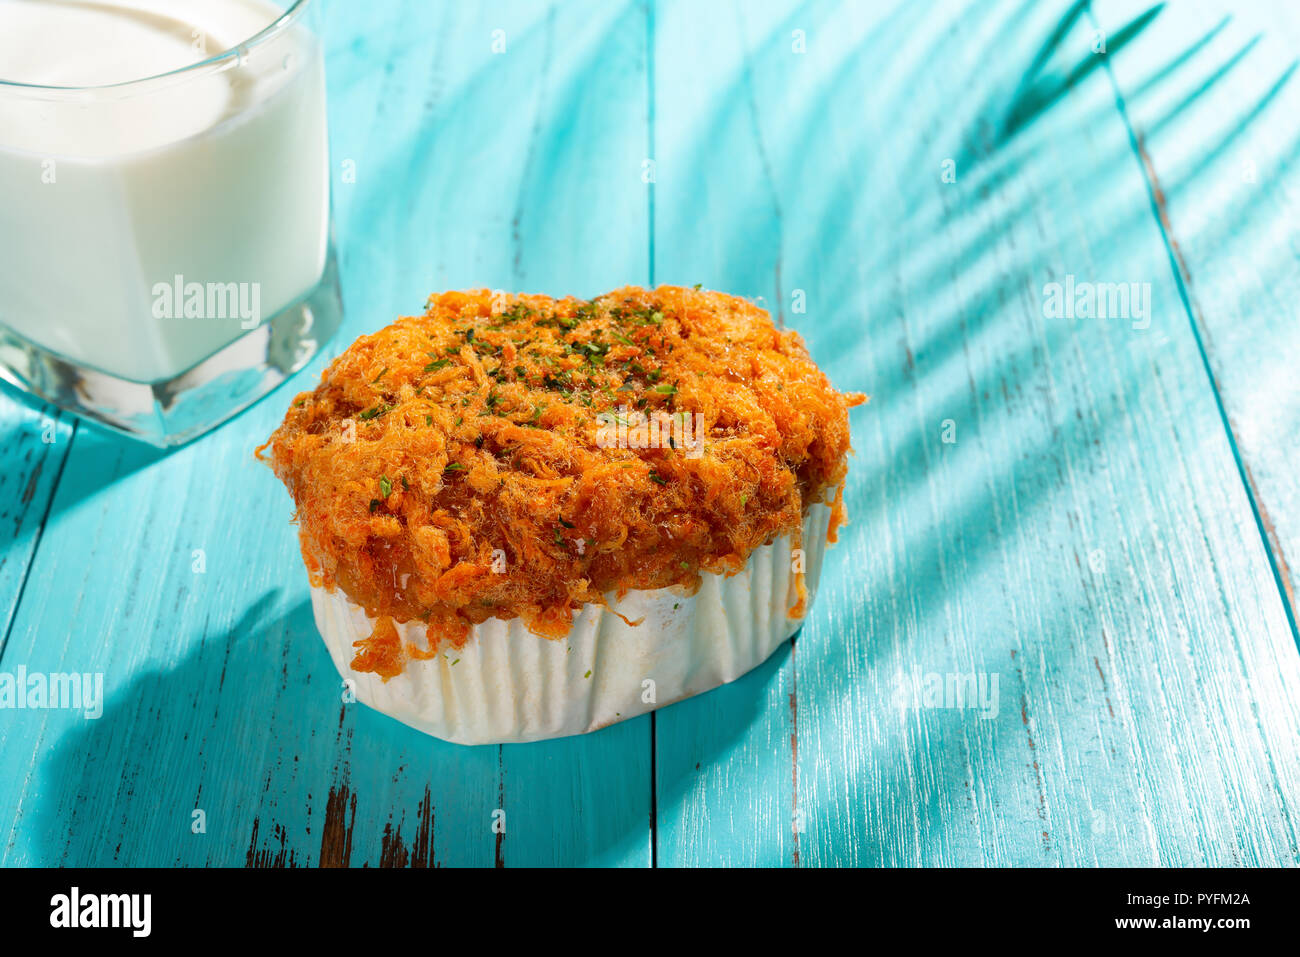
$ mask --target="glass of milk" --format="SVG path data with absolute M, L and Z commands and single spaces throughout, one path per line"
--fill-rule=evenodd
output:
M 338 326 L 341 310 L 330 232 L 330 197 L 324 74 L 312 0 L 0 0 L 0 377 L 38 397 L 158 445 L 180 445 L 235 414 L 306 363 Z

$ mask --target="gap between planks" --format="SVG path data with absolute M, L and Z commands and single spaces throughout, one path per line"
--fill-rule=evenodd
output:
M 79 420 L 73 415 L 71 421 L 71 430 L 51 482 L 49 494 L 46 500 L 44 510 L 34 534 L 32 544 L 14 598 L 10 618 L 4 633 L 0 638 L 0 662 L 2 662 L 14 627 L 18 619 L 18 611 L 22 604 L 32 569 L 35 564 L 36 559 L 61 481 L 65 466 L 70 456 L 72 445 L 79 432 Z M 56 410 L 53 416 L 48 415 L 49 407 L 43 406 L 40 413 L 44 418 L 51 419 L 57 424 L 61 414 Z
M 1103 65 L 1142 176 L 1175 282 L 1233 457 L 1236 468 L 1254 518 L 1294 642 L 1300 648 L 1300 631 L 1297 627 L 1294 589 L 1290 571 L 1276 536 L 1273 523 L 1261 499 L 1248 466 L 1245 462 L 1206 347 L 1201 310 L 1191 290 L 1191 272 L 1175 237 L 1164 194 L 1153 160 L 1146 149 L 1144 139 L 1131 120 L 1124 95 L 1107 56 Z M 1089 3 L 1088 14 L 1095 27 L 1101 28 Z

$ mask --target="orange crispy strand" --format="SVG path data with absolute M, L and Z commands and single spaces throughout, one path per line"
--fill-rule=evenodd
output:
M 848 409 L 866 397 L 837 392 L 811 360 L 799 334 L 775 328 L 766 312 L 741 297 L 675 287 L 625 288 L 591 300 L 453 291 L 432 297 L 425 316 L 405 318 L 358 341 L 328 367 L 316 389 L 298 396 L 269 443 L 269 461 L 295 499 L 303 555 L 316 583 L 339 588 L 379 620 L 374 636 L 361 644 L 353 668 L 389 676 L 400 672 L 407 658 L 391 622 L 427 621 L 430 646 L 464 643 L 469 627 L 492 617 L 521 619 L 539 636 L 561 637 L 583 603 L 602 603 L 604 593 L 680 585 L 696 587 L 701 572 L 733 573 L 760 546 L 799 528 L 807 506 L 817 501 L 833 505 L 830 539 L 844 519 L 842 495 L 849 441 Z M 603 413 L 622 417 L 625 409 L 650 417 L 701 414 L 699 455 L 661 439 L 655 447 L 602 447 Z

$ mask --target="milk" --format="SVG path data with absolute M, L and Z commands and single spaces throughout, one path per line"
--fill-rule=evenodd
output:
M 271 38 L 252 43 L 234 66 L 205 65 L 172 76 L 160 77 L 242 45 L 280 17 L 284 8 L 261 0 L 0 0 L 0 213 L 0 324 L 70 362 L 142 384 L 172 379 L 302 297 L 321 277 L 328 244 L 329 190 L 323 69 L 319 43 L 303 25 L 291 22 Z M 13 84 L 97 89 L 34 90 Z M 176 291 L 210 293 L 176 302 Z

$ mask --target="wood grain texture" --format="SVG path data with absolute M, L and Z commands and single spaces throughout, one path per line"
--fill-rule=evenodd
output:
M 5 463 L 0 472 L 0 655 L 11 625 L 12 617 L 26 583 L 31 560 L 39 541 L 52 492 L 56 486 L 73 430 L 66 420 L 67 416 L 51 408 L 25 403 L 6 383 L 0 392 L 0 460 Z
M 314 629 L 286 493 L 250 453 L 329 357 L 207 438 L 165 456 L 83 425 L 56 424 L 53 444 L 41 442 L 45 414 L 0 395 L 0 670 L 103 672 L 108 704 L 98 721 L 60 710 L 0 710 L 0 863 L 315 865 L 1300 864 L 1300 661 L 1275 565 L 1298 563 L 1286 440 L 1295 430 L 1293 265 L 1285 223 L 1293 130 L 1273 115 L 1289 87 L 1253 110 L 1285 70 L 1278 52 L 1256 88 L 1213 77 L 1216 16 L 1205 3 L 1177 16 L 1114 3 L 729 2 L 430 4 L 331 4 L 326 37 L 335 212 L 346 316 L 334 353 L 444 288 L 484 287 L 590 295 L 630 282 L 698 283 L 762 298 L 780 321 L 799 330 L 836 385 L 873 395 L 854 415 L 848 527 L 827 557 L 821 591 L 799 639 L 732 686 L 588 736 L 534 745 L 464 748 L 437 742 L 342 698 L 343 688 Z M 1049 318 L 1043 286 L 1066 280 L 1150 284 L 1149 320 Z M 986 710 L 911 698 L 909 678 L 953 673 L 998 683 Z M 1202 196 L 1201 182 L 1223 183 L 1241 148 L 1258 161 L 1258 193 Z M 1097 28 L 1107 29 L 1108 55 L 1091 52 Z
M 1177 290 L 1125 125 L 1077 8 L 1042 6 L 806 5 L 780 16 L 757 16 L 751 6 L 658 22 L 657 49 L 687 50 L 656 86 L 658 235 L 674 236 L 671 254 L 656 246 L 660 277 L 761 293 L 801 332 L 837 384 L 873 393 L 871 405 L 854 413 L 855 449 L 848 498 L 853 523 L 829 558 L 823 590 L 792 657 L 744 692 L 762 716 L 736 735 L 718 716 L 721 694 L 658 715 L 660 781 L 686 781 L 675 804 L 661 786 L 661 859 L 685 864 L 795 860 L 793 840 L 773 833 L 797 828 L 800 864 L 1275 863 L 1296 861 L 1296 662 L 1288 626 Z M 1151 328 L 1120 320 L 1045 319 L 1042 287 L 1073 273 L 1081 281 L 1151 283 Z M 999 680 L 998 712 L 905 706 L 911 676 L 955 673 Z M 794 773 L 781 769 L 791 731 L 798 746 Z M 797 686 L 797 715 L 773 705 Z M 706 129 L 732 148 L 699 150 Z M 806 294 L 807 314 L 794 313 L 794 289 Z M 798 29 L 808 38 L 802 59 L 791 47 Z M 681 229 L 693 214 L 718 228 Z M 943 161 L 955 162 L 956 183 L 943 183 Z M 948 420 L 957 441 L 941 441 Z
M 1216 0 L 1193 0 L 1161 10 L 1155 29 L 1145 32 L 1126 55 L 1113 58 L 1112 69 L 1156 204 L 1189 316 L 1218 393 L 1260 527 L 1273 550 L 1273 569 L 1286 597 L 1295 631 L 1297 577 L 1300 573 L 1300 479 L 1293 439 L 1300 416 L 1300 337 L 1296 303 L 1300 300 L 1300 187 L 1300 135 L 1294 118 L 1300 114 L 1300 10 L 1290 4 L 1235 5 Z M 1132 0 L 1094 2 L 1092 15 L 1103 30 L 1135 14 Z

